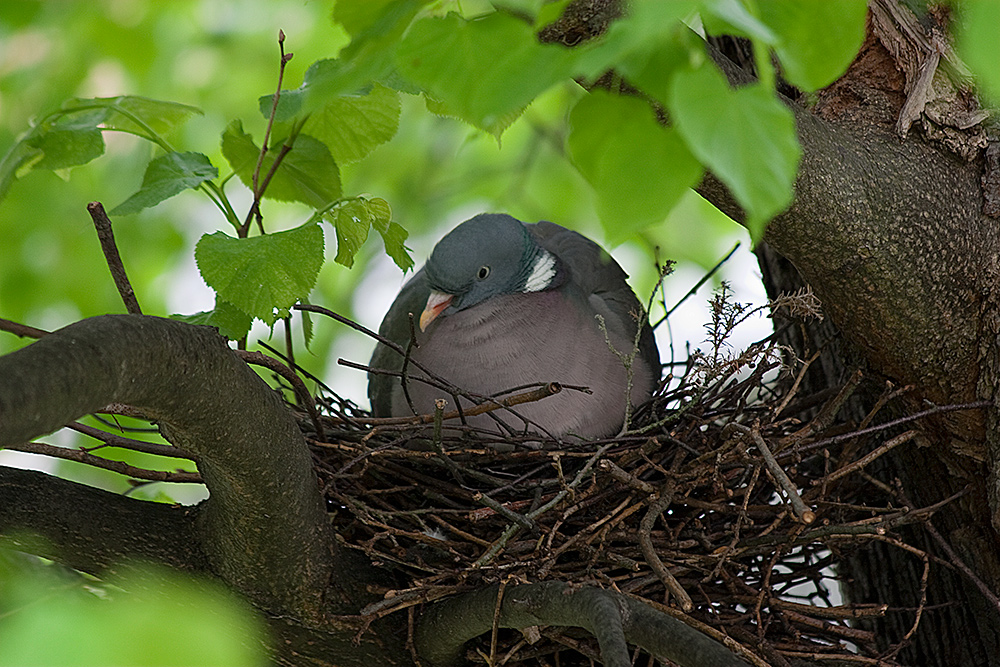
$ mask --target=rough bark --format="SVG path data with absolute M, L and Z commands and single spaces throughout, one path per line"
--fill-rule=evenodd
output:
M 997 220 L 983 214 L 983 161 L 976 150 L 957 150 L 934 134 L 931 122 L 900 140 L 900 122 L 913 86 L 904 67 L 896 59 L 907 52 L 886 25 L 877 25 L 848 73 L 821 96 L 812 110 L 793 104 L 804 153 L 793 206 L 771 223 L 758 254 L 770 295 L 810 285 L 821 299 L 830 321 L 814 327 L 787 329 L 786 340 L 801 356 L 827 345 L 807 380 L 813 391 L 841 383 L 846 369 L 865 368 L 875 394 L 882 380 L 915 387 L 914 399 L 943 403 L 974 399 L 995 399 L 997 382 Z M 965 489 L 968 494 L 935 515 L 932 524 L 990 591 L 1000 591 L 1000 539 L 997 534 L 997 446 L 996 409 L 925 423 L 926 446 L 899 449 L 870 470 L 883 482 L 900 486 L 916 505 L 933 503 Z M 1000 612 L 968 578 L 933 562 L 927 584 L 927 603 L 938 607 L 924 615 L 903 657 L 917 665 L 999 664 Z M 852 601 L 881 601 L 902 609 L 918 607 L 924 564 L 907 553 L 878 544 L 850 554 L 840 569 Z M 738 221 L 742 213 L 722 184 L 710 177 L 699 188 L 702 194 Z M 911 629 L 912 613 L 879 620 L 877 630 L 889 645 Z M 894 16 L 905 23 L 901 33 L 915 29 L 905 12 L 881 0 L 871 4 L 882 22 Z M 916 530 L 904 529 L 904 538 L 933 554 L 942 554 L 940 545 Z M 839 418 L 857 422 L 868 408 L 861 393 Z M 974 135 L 964 147 L 979 145 Z
M 79 484 L 34 471 L 0 467 L 0 533 L 10 540 L 8 544 L 92 574 L 110 571 L 126 559 L 155 562 L 188 572 L 210 572 L 209 560 L 201 548 L 197 525 L 197 508 L 145 502 Z
M 599 640 L 603 664 L 615 667 L 627 667 L 632 664 L 625 641 L 644 647 L 654 657 L 690 667 L 746 667 L 746 663 L 724 647 L 681 621 L 656 611 L 646 603 L 616 592 L 586 587 L 573 587 L 561 582 L 544 582 L 530 585 L 493 586 L 437 604 L 424 615 L 414 639 L 420 655 L 434 665 L 453 665 L 461 663 L 461 649 L 468 640 L 497 628 L 511 628 L 523 630 L 532 626 L 583 627 Z
M 326 613 L 350 609 L 366 596 L 360 564 L 335 549 L 307 447 L 299 429 L 276 394 L 232 352 L 214 330 L 153 317 L 105 316 L 76 323 L 0 359 L 0 446 L 19 443 L 51 431 L 76 418 L 115 402 L 133 405 L 158 422 L 170 441 L 199 457 L 199 469 L 212 496 L 197 514 L 197 535 L 214 573 L 266 610 L 293 610 L 316 622 Z

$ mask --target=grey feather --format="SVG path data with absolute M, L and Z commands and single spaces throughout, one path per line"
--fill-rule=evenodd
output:
M 410 339 L 409 312 L 418 320 L 432 290 L 462 293 L 423 331 L 414 326 L 417 344 L 410 356 L 455 385 L 476 394 L 491 395 L 536 381 L 589 386 L 593 395 L 569 390 L 538 402 L 495 414 L 517 430 L 525 426 L 518 414 L 557 436 L 606 437 L 615 434 L 624 419 L 627 377 L 622 361 L 608 348 L 608 341 L 625 356 L 631 352 L 642 308 L 626 281 L 627 275 L 600 246 L 577 233 L 550 222 L 527 225 L 506 215 L 481 215 L 463 223 L 438 244 L 427 264 L 403 288 L 380 326 L 380 334 L 405 347 Z M 659 355 L 647 320 L 643 321 L 634 368 L 630 401 L 634 406 L 648 399 L 660 377 Z M 411 414 L 398 377 L 371 373 L 368 388 L 374 414 L 382 416 Z M 411 378 L 406 385 L 417 413 L 433 412 L 434 399 L 450 395 Z M 527 277 L 548 252 L 556 258 L 556 270 L 545 290 L 524 292 Z M 397 352 L 380 343 L 372 356 L 371 367 L 399 371 L 404 361 Z M 496 421 L 484 415 L 470 419 L 473 425 L 497 431 Z M 478 269 L 488 266 L 488 279 L 477 280 Z M 606 334 L 596 315 L 603 317 Z M 411 365 L 408 375 L 419 375 Z

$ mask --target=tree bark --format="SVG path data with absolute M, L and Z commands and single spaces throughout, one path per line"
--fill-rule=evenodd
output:
M 8 537 L 11 545 L 56 561 L 78 570 L 94 574 L 111 571 L 125 560 L 151 561 L 189 572 L 210 572 L 209 560 L 201 548 L 197 524 L 198 508 L 145 502 L 86 486 L 34 471 L 0 467 L 0 534 Z
M 289 613 L 316 624 L 327 614 L 352 611 L 370 594 L 365 591 L 370 566 L 335 546 L 307 446 L 294 420 L 277 395 L 231 351 L 214 330 L 160 318 L 133 316 L 103 316 L 73 324 L 0 359 L 0 446 L 16 444 L 51 431 L 76 418 L 115 402 L 131 404 L 159 423 L 168 440 L 194 454 L 211 496 L 195 515 L 198 542 L 214 572 L 264 610 Z
M 758 254 L 770 297 L 809 284 L 821 300 L 829 322 L 786 329 L 786 340 L 802 357 L 820 348 L 825 351 L 806 379 L 812 391 L 838 385 L 848 371 L 861 366 L 869 373 L 871 391 L 849 404 L 839 419 L 856 423 L 864 416 L 885 379 L 915 388 L 914 403 L 925 399 L 939 404 L 997 397 L 997 220 L 983 214 L 983 158 L 974 151 L 959 156 L 924 132 L 914 131 L 901 140 L 897 123 L 906 101 L 903 70 L 873 32 L 845 77 L 822 93 L 812 110 L 792 103 L 804 152 L 793 205 L 770 224 Z M 932 504 L 966 489 L 968 494 L 936 513 L 931 522 L 980 582 L 932 562 L 926 604 L 939 606 L 925 613 L 902 659 L 925 665 L 1000 664 L 1000 609 L 981 590 L 1000 591 L 1000 557 L 996 409 L 960 413 L 924 425 L 927 446 L 896 449 L 869 470 L 882 482 L 899 485 L 916 506 Z M 919 558 L 879 543 L 850 554 L 840 569 L 847 595 L 855 602 L 886 602 L 895 608 L 915 610 L 919 603 L 924 568 Z M 887 647 L 907 634 L 915 620 L 912 612 L 879 619 L 876 630 Z M 698 191 L 737 221 L 743 214 L 722 184 L 709 175 Z M 903 528 L 904 540 L 948 560 L 941 547 L 921 526 Z M 906 10 L 881 11 L 889 3 L 878 1 L 873 8 L 884 17 Z

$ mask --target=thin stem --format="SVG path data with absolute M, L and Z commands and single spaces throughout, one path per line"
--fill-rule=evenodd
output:
M 87 205 L 87 209 L 94 223 L 103 253 L 116 286 L 122 298 L 128 313 L 138 315 L 142 314 L 141 309 L 129 280 L 124 266 L 116 245 L 111 222 L 107 215 L 103 206 L 100 202 L 92 202 Z

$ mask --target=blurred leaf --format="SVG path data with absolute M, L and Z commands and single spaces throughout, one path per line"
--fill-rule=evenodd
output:
M 35 164 L 45 155 L 43 151 L 30 145 L 25 141 L 17 141 L 8 151 L 0 162 L 0 201 L 5 197 L 13 182 L 32 169 Z
M 215 581 L 205 578 L 197 578 L 164 568 L 146 566 L 127 568 L 108 585 L 98 582 L 85 587 L 83 582 L 68 582 L 52 573 L 24 573 L 2 582 L 3 608 L 14 607 L 14 612 L 0 616 L 0 666 L 51 665 L 73 666 L 108 665 L 203 665 L 262 666 L 268 664 L 266 647 L 267 629 L 260 618 L 247 604 Z M 48 630 L 59 627 L 57 634 Z
M 705 29 L 711 34 L 729 34 L 758 40 L 768 45 L 776 45 L 779 41 L 779 37 L 772 29 L 749 11 L 744 3 L 739 0 L 709 0 L 703 4 L 701 13 Z M 841 3 L 830 2 L 834 7 Z
M 769 91 L 756 84 L 733 90 L 714 66 L 706 65 L 696 70 L 686 69 L 675 74 L 670 102 L 670 110 L 679 132 L 695 156 L 730 189 L 746 213 L 746 224 L 755 243 L 760 239 L 767 221 L 789 205 L 793 196 L 793 186 L 801 151 L 796 134 L 793 114 Z
M 306 298 L 313 287 L 324 259 L 324 240 L 322 231 L 318 224 L 310 223 L 294 229 L 243 239 L 234 238 L 220 232 L 203 236 L 196 246 L 195 258 L 202 275 L 208 285 L 216 290 L 221 300 L 230 303 L 238 309 L 271 325 L 277 320 L 276 311 L 286 310 L 298 301 Z
M 758 4 L 762 19 L 779 37 L 774 47 L 782 66 L 784 77 L 794 85 L 806 91 L 813 91 L 829 84 L 842 74 L 857 54 L 865 35 L 867 4 L 858 0 L 770 0 Z M 995 15 L 993 27 L 1000 25 L 1000 10 Z M 993 64 L 997 62 L 994 54 Z
M 688 188 L 696 184 L 701 176 L 701 167 L 674 131 L 658 124 L 648 103 L 637 98 L 617 96 L 601 91 L 594 91 L 578 103 L 570 115 L 571 131 L 568 142 L 573 160 L 595 191 L 599 216 L 611 243 L 619 243 L 648 225 L 662 221 Z
M 101 129 L 114 129 L 129 132 L 155 141 L 155 134 L 163 134 L 200 112 L 197 108 L 186 105 L 131 96 L 108 98 L 73 98 L 63 103 L 59 110 L 47 116 L 19 139 L 8 151 L 0 163 L 0 200 L 4 196 L 12 183 L 33 169 L 58 171 L 85 164 L 104 154 L 105 146 Z
M 543 0 L 543 4 L 538 10 L 535 16 L 534 28 L 536 31 L 554 22 L 561 17 L 571 0 Z
M 254 318 L 231 304 L 216 297 L 216 307 L 211 311 L 203 311 L 189 315 L 173 314 L 170 318 L 196 325 L 203 325 L 217 328 L 220 334 L 230 340 L 240 340 L 249 332 Z
M 62 108 L 64 112 L 74 112 L 80 110 L 100 110 L 104 112 L 98 121 L 104 128 L 120 130 L 148 138 L 151 132 L 160 135 L 168 133 L 195 116 L 202 114 L 200 109 L 189 105 L 137 96 L 119 96 L 107 98 L 75 98 L 64 104 Z
M 339 163 L 348 163 L 360 160 L 377 146 L 391 139 L 397 131 L 401 107 L 397 92 L 378 84 L 365 96 L 339 96 L 311 115 L 305 126 L 305 130 L 328 146 L 330 152 Z
M 40 132 L 28 140 L 27 145 L 41 153 L 40 159 L 31 163 L 31 169 L 61 170 L 85 164 L 103 155 L 105 148 L 101 130 L 84 128 L 62 129 L 58 127 Z
M 110 215 L 126 215 L 136 213 L 145 208 L 153 206 L 187 189 L 191 189 L 218 176 L 218 172 L 206 155 L 191 152 L 175 153 L 166 154 L 151 160 L 145 171 L 141 188 L 124 202 L 111 211 Z
M 654 53 L 675 50 L 687 42 L 690 30 L 679 21 L 695 11 L 699 4 L 698 0 L 673 0 L 666 2 L 659 0 L 641 0 L 632 4 L 626 16 L 612 23 L 605 34 L 591 43 L 587 43 L 575 48 L 574 74 L 593 80 L 604 74 L 610 69 L 619 69 L 623 64 L 635 71 L 641 69 Z
M 1000 26 L 1000 3 L 995 0 L 965 0 L 959 6 L 961 12 L 958 28 L 957 44 L 959 51 L 965 62 L 974 72 L 982 89 L 987 92 L 994 103 L 1000 99 L 1000 43 L 997 38 L 997 26 Z
M 493 14 L 469 22 L 453 13 L 445 17 L 421 19 L 411 26 L 397 52 L 397 64 L 402 74 L 417 83 L 452 112 L 471 124 L 499 135 L 505 127 L 504 117 L 523 109 L 540 93 L 570 74 L 573 52 L 560 46 L 539 44 L 530 25 L 504 14 Z
M 301 133 L 295 140 L 293 148 L 284 157 L 264 194 L 264 198 L 281 201 L 300 201 L 316 208 L 324 208 L 339 198 L 342 192 L 339 171 L 328 149 L 321 141 Z M 240 121 L 235 121 L 227 127 L 222 138 L 222 152 L 233 169 L 247 187 L 253 189 L 253 174 L 260 150 L 250 135 L 244 132 Z M 281 149 L 272 146 L 263 160 L 259 176 L 261 183 L 270 170 Z
M 342 25 L 346 31 L 352 35 L 357 35 L 369 28 L 384 15 L 387 7 L 393 4 L 401 4 L 394 0 L 339 0 L 334 4 L 333 19 Z
M 302 84 L 298 89 L 282 91 L 276 117 L 278 121 L 286 121 L 302 113 L 312 112 L 338 97 L 347 94 L 360 94 L 366 92 L 377 82 L 399 89 L 405 89 L 395 71 L 395 53 L 400 38 L 418 11 L 430 0 L 396 0 L 372 2 L 365 0 L 343 0 L 335 5 L 335 18 L 338 11 L 353 35 L 351 43 L 342 50 L 337 58 L 317 60 L 307 69 Z M 272 95 L 260 98 L 261 111 L 266 118 L 271 114 Z

